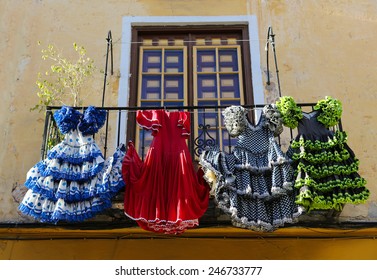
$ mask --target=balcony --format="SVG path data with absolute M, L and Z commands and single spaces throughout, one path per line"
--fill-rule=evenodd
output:
M 198 166 L 198 157 L 206 146 L 220 145 L 224 151 L 230 152 L 237 139 L 230 137 L 225 131 L 222 121 L 221 111 L 228 106 L 209 106 L 203 107 L 199 106 L 169 107 L 103 107 L 107 112 L 108 117 L 105 124 L 95 136 L 96 143 L 99 145 L 105 158 L 111 154 L 120 144 L 125 143 L 130 140 L 134 141 L 136 140 L 128 135 L 137 135 L 134 117 L 137 110 L 146 109 L 184 110 L 191 112 L 191 134 L 187 143 L 193 159 L 194 167 Z M 123 192 L 120 192 L 113 200 L 112 208 L 94 218 L 80 224 L 64 224 L 64 226 L 71 228 L 94 228 L 106 226 L 111 228 L 136 226 L 136 223 L 125 216 L 123 212 Z M 48 150 L 53 146 L 62 140 L 62 136 L 58 130 L 55 122 L 53 118 L 53 111 L 62 108 L 55 105 L 47 108 L 41 150 L 41 159 L 45 158 Z M 227 215 L 224 215 L 221 210 L 217 208 L 214 199 L 211 197 L 208 209 L 200 222 L 200 227 L 227 226 L 231 224 Z M 311 212 L 310 216 L 305 215 L 299 223 L 304 226 L 317 226 L 319 221 L 323 224 L 332 225 L 341 212 L 330 210 L 328 211 L 315 211 Z M 139 154 L 143 159 L 149 147 L 151 139 L 150 133 L 145 130 L 140 129 L 137 144 Z M 279 143 L 283 151 L 286 151 L 291 141 L 297 133 L 297 131 L 284 127 L 284 131 L 278 138 Z M 262 104 L 251 106 L 244 105 L 244 107 L 249 109 L 248 119 L 254 122 L 264 105 Z M 311 111 L 316 103 L 302 103 L 297 105 L 301 107 L 303 111 Z M 342 125 L 340 121 L 338 126 L 333 128 L 335 130 L 342 130 Z M 79 110 L 84 108 L 76 108 Z

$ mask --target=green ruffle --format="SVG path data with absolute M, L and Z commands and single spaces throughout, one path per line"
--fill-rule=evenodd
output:
M 316 105 L 314 106 L 314 110 L 317 110 L 321 112 L 317 118 L 318 121 L 322 123 L 327 127 L 331 127 L 336 125 L 339 121 L 341 117 L 342 113 L 342 105 L 340 101 L 329 96 L 326 96 L 325 99 L 318 101 Z
M 282 96 L 276 103 L 276 105 L 281 115 L 283 123 L 286 126 L 293 129 L 297 127 L 298 125 L 298 121 L 303 118 L 302 111 L 300 107 L 295 102 L 292 97 L 288 96 Z
M 291 144 L 292 149 L 297 149 L 301 147 L 305 147 L 305 150 L 310 150 L 317 151 L 330 149 L 334 147 L 338 147 L 343 148 L 345 143 L 347 143 L 347 133 L 344 131 L 336 131 L 332 139 L 329 138 L 327 142 L 325 142 L 318 140 L 313 141 L 311 140 L 305 140 L 302 135 L 297 142 L 297 140 L 293 140 Z
M 295 171 L 296 175 L 303 171 L 311 177 L 315 179 L 319 179 L 334 175 L 349 175 L 355 172 L 358 172 L 359 164 L 359 160 L 355 158 L 355 161 L 350 164 L 346 165 L 333 165 L 329 166 L 325 165 L 319 166 L 310 165 L 306 165 L 302 162 L 299 163 Z
M 294 153 L 291 158 L 295 161 L 303 159 L 310 163 L 311 164 L 319 164 L 331 162 L 341 162 L 347 160 L 350 156 L 350 154 L 348 150 L 344 149 L 339 152 L 340 151 L 324 151 L 320 153 L 315 154 L 309 153 L 304 150 L 303 151 L 299 153 Z
M 295 183 L 295 187 L 299 189 L 305 186 L 310 188 L 310 189 L 319 191 L 323 192 L 327 192 L 331 191 L 335 188 L 346 189 L 355 189 L 363 187 L 366 185 L 366 181 L 364 178 L 360 177 L 354 178 L 355 179 L 349 178 L 337 179 L 322 183 L 318 183 L 313 179 L 308 177 L 304 179 L 301 178 L 296 180 Z
M 366 189 L 360 193 L 356 194 L 342 193 L 334 193 L 330 196 L 326 196 L 320 195 L 314 192 L 312 193 L 309 189 L 299 194 L 296 198 L 296 204 L 304 206 L 307 211 L 316 210 L 323 210 L 334 209 L 338 211 L 342 210 L 344 204 L 348 203 L 353 204 L 360 204 L 365 202 L 369 197 L 370 193 L 368 189 Z

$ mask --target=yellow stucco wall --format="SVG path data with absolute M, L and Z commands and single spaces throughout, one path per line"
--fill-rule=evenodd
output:
M 66 53 L 70 52 L 73 41 L 85 46 L 89 56 L 93 58 L 99 70 L 104 68 L 107 31 L 112 30 L 114 46 L 114 75 L 108 78 L 106 105 L 117 105 L 120 65 L 122 26 L 122 16 L 234 16 L 253 15 L 257 16 L 260 42 L 261 70 L 265 79 L 266 65 L 264 47 L 268 27 L 272 25 L 275 35 L 282 94 L 291 95 L 299 102 L 315 102 L 328 94 L 339 99 L 343 102 L 343 126 L 349 136 L 349 143 L 360 160 L 360 174 L 368 180 L 368 187 L 371 191 L 371 196 L 367 204 L 356 206 L 347 205 L 341 215 L 341 219 L 347 221 L 377 221 L 376 186 L 374 182 L 377 167 L 376 148 L 376 118 L 377 78 L 376 71 L 377 54 L 373 48 L 377 41 L 375 34 L 377 27 L 377 2 L 372 0 L 334 1 L 324 0 L 314 1 L 202 0 L 179 1 L 167 0 L 122 0 L 102 1 L 98 0 L 24 1 L 0 0 L 0 32 L 2 39 L 0 43 L 0 82 L 1 86 L 0 119 L 0 210 L 0 223 L 10 223 L 26 221 L 17 212 L 17 205 L 12 195 L 12 190 L 24 182 L 26 173 L 39 159 L 44 116 L 37 112 L 28 110 L 37 102 L 35 81 L 37 73 L 46 67 L 39 56 L 41 48 L 36 44 L 39 39 L 43 43 L 55 43 Z M 104 75 L 98 71 L 93 84 L 87 90 L 86 105 L 100 105 Z M 265 90 L 266 102 L 276 97 L 276 76 L 272 72 L 272 80 L 275 84 Z

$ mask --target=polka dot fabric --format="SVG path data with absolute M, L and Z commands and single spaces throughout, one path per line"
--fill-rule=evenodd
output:
M 226 127 L 240 127 L 239 131 L 232 131 L 232 135 L 238 139 L 230 154 L 220 151 L 218 147 L 211 147 L 201 154 L 200 163 L 206 175 L 210 172 L 216 175 L 216 180 L 207 181 L 213 188 L 216 201 L 221 209 L 228 213 L 234 226 L 259 231 L 272 231 L 282 226 L 286 223 L 293 223 L 297 221 L 297 217 L 303 212 L 295 203 L 296 192 L 293 187 L 293 172 L 289 160 L 281 150 L 274 136 L 276 126 L 268 124 L 269 120 L 263 112 L 257 125 L 253 125 L 246 119 L 246 110 L 240 106 L 232 106 L 225 109 L 224 114 L 224 122 Z M 244 122 L 236 125 L 235 122 Z

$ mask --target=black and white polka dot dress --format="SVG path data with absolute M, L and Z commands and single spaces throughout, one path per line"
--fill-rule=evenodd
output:
M 200 155 L 200 163 L 205 173 L 205 178 L 212 186 L 215 198 L 219 207 L 231 216 L 231 220 L 234 226 L 261 231 L 272 231 L 286 223 L 294 223 L 302 211 L 295 203 L 296 192 L 293 188 L 293 171 L 288 159 L 282 151 L 275 138 L 276 134 L 281 133 L 281 122 L 278 111 L 270 105 L 265 107 L 257 125 L 253 125 L 246 119 L 246 110 L 241 106 L 229 106 L 223 113 L 225 125 L 230 135 L 239 139 L 230 154 L 220 151 L 218 147 L 210 147 Z M 216 178 L 210 180 L 211 176 Z

